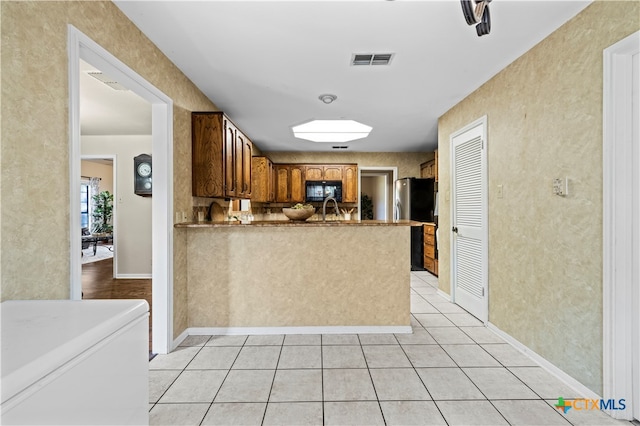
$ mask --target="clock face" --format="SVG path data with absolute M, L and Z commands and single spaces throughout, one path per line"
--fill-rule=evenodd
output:
M 139 164 L 138 168 L 137 169 L 138 174 L 143 177 L 147 177 L 150 176 L 152 171 L 151 166 L 149 163 L 144 162 L 144 163 Z

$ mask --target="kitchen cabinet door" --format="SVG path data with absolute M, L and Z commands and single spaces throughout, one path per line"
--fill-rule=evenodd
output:
M 438 182 L 438 151 L 437 148 L 434 152 L 435 155 L 434 160 L 433 172 L 435 180 L 435 182 Z M 436 274 L 437 276 L 437 272 L 436 270 Z M 437 266 L 437 261 L 436 264 Z
M 343 174 L 343 165 L 328 165 L 323 167 L 323 176 L 324 180 L 338 181 L 342 180 Z
M 236 127 L 227 119 L 225 119 L 225 197 L 236 197 L 238 192 L 237 189 L 236 158 Z
M 305 168 L 305 174 L 306 180 L 308 180 L 312 181 L 319 180 L 318 181 L 323 179 L 323 166 L 319 165 L 307 165 Z
M 276 183 L 276 202 L 289 202 L 290 200 L 289 188 L 290 184 L 290 167 L 287 165 L 275 165 Z
M 358 181 L 357 165 L 347 165 L 343 167 L 343 175 L 342 179 L 343 183 L 343 203 L 358 203 Z
M 251 171 L 253 147 L 252 143 L 243 133 L 238 130 L 237 133 L 237 141 L 236 145 L 239 149 L 239 156 L 236 151 L 236 168 L 238 196 L 241 198 L 250 198 L 252 189 L 251 186 L 251 177 L 252 169 Z
M 260 157 L 252 157 L 251 182 L 252 180 L 251 197 L 251 201 L 262 202 L 271 202 L 275 201 L 275 194 L 274 190 L 275 186 L 274 177 L 274 165 L 268 157 L 258 156 Z
M 225 147 L 223 121 L 221 115 L 211 114 L 194 115 L 192 119 L 192 195 L 203 197 L 224 197 L 224 169 Z
M 290 200 L 292 203 L 305 202 L 305 175 L 303 166 L 292 165 L 290 169 Z

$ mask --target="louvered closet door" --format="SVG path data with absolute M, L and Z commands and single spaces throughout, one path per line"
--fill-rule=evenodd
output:
M 452 232 L 452 276 L 454 288 L 453 297 L 455 302 L 482 321 L 487 321 L 487 253 L 486 228 L 488 222 L 486 218 L 486 143 L 483 139 L 485 122 L 483 120 L 473 127 L 452 137 L 453 177 L 453 196 L 452 205 L 453 209 Z

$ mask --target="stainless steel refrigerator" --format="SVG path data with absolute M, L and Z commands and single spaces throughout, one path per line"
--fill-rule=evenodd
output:
M 435 180 L 432 178 L 402 178 L 395 181 L 395 191 L 396 219 L 400 219 L 411 220 L 419 222 L 434 222 L 434 212 L 436 195 L 435 190 Z M 423 235 L 422 226 L 411 226 L 411 270 L 424 270 L 423 249 Z

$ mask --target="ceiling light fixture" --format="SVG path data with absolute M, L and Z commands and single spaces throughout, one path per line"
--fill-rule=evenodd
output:
M 332 94 L 322 94 L 324 95 L 320 95 L 319 98 L 322 102 L 326 104 L 330 104 L 336 100 L 337 98 L 337 96 Z
M 308 140 L 314 142 L 319 142 L 342 143 L 364 138 L 367 137 L 372 129 L 371 127 L 353 120 L 313 120 L 302 124 L 292 127 L 293 133 L 296 138 Z

